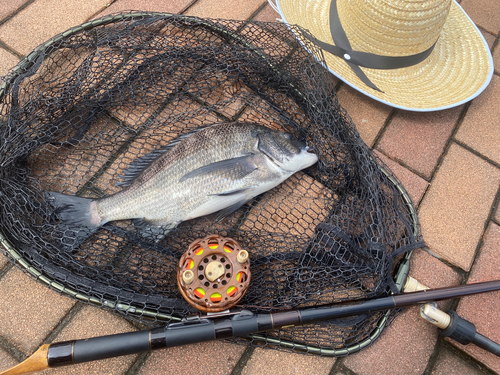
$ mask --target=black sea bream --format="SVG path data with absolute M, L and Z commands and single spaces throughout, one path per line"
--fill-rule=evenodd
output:
M 298 171 L 313 165 L 318 160 L 313 151 L 303 142 L 292 138 L 289 134 L 273 130 L 257 124 L 233 122 L 216 124 L 181 136 L 167 146 L 135 160 L 126 171 L 120 186 L 125 188 L 119 192 L 99 199 L 88 199 L 51 192 L 46 193 L 47 200 L 56 208 L 57 216 L 62 224 L 72 227 L 85 227 L 92 232 L 107 222 L 128 219 L 138 219 L 149 226 L 169 230 L 184 221 L 220 211 L 219 220 L 235 211 L 252 198 L 276 186 Z

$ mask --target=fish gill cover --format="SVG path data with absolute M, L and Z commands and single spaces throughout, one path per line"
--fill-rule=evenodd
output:
M 255 312 L 304 307 L 384 295 L 395 289 L 393 279 L 397 260 L 421 241 L 412 205 L 401 187 L 360 138 L 349 116 L 337 103 L 333 79 L 321 65 L 321 56 L 312 45 L 302 46 L 294 36 L 302 31 L 282 24 L 209 20 L 168 14 L 126 13 L 93 21 L 57 36 L 35 50 L 4 78 L 0 90 L 0 232 L 4 246 L 2 251 L 30 274 L 66 295 L 112 309 L 117 313 L 146 324 L 157 324 L 184 317 L 194 311 L 182 298 L 175 281 L 179 259 L 192 241 L 213 234 L 234 238 L 251 256 L 252 283 L 240 304 Z M 318 162 L 296 173 L 276 187 L 252 199 L 221 221 L 216 213 L 181 222 L 156 241 L 141 234 L 141 227 L 130 220 L 111 221 L 82 237 L 74 227 L 63 225 L 46 192 L 96 199 L 120 192 L 127 167 L 140 164 L 141 158 L 163 148 L 180 137 L 199 128 L 225 122 L 254 123 L 289 134 L 310 146 L 318 157 Z M 284 328 L 241 340 L 287 348 L 330 350 L 356 345 L 369 336 L 384 314 L 375 313 L 318 325 Z

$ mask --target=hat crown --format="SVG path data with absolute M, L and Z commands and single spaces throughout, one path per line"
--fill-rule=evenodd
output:
M 404 56 L 416 54 L 424 51 L 431 47 L 438 39 L 451 7 L 452 0 L 337 0 L 337 7 L 340 20 L 353 50 L 389 56 Z

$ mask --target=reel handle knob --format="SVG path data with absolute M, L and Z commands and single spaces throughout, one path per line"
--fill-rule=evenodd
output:
M 241 264 L 245 263 L 248 259 L 249 255 L 247 251 L 245 250 L 240 250 L 238 253 L 237 258 L 237 262 Z
M 190 270 L 185 270 L 183 273 L 182 277 L 185 284 L 189 285 L 190 284 L 194 281 L 194 273 Z

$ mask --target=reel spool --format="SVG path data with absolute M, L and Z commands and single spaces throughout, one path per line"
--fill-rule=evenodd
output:
M 249 256 L 247 251 L 242 249 L 236 241 L 230 238 L 225 238 L 218 235 L 212 235 L 199 239 L 191 243 L 187 250 L 180 259 L 177 278 L 178 286 L 184 299 L 192 306 L 199 310 L 206 312 L 219 312 L 230 308 L 237 304 L 245 294 L 249 286 L 251 274 Z

